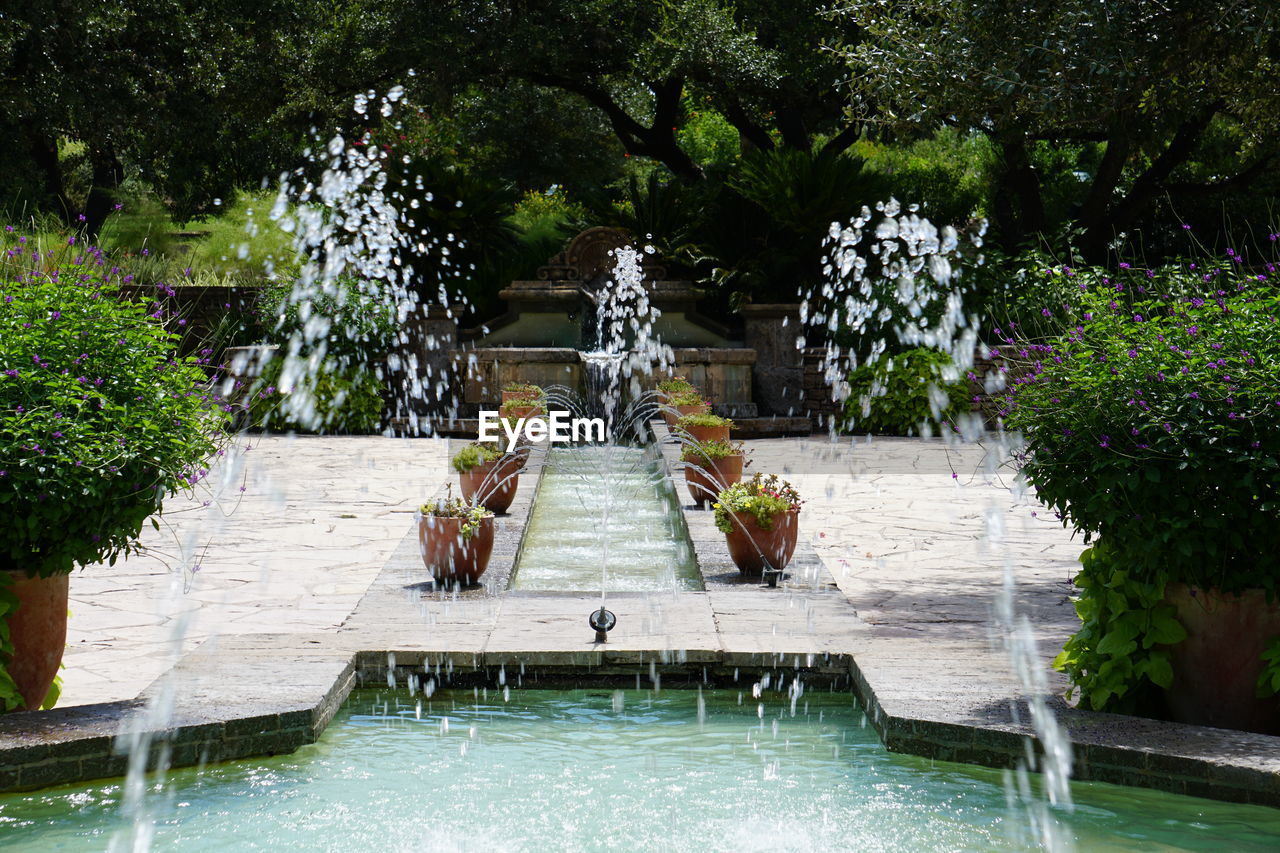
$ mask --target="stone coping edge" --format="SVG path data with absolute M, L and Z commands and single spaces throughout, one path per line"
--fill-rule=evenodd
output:
M 1258 757 L 1277 754 L 1280 738 L 1068 708 L 1055 714 L 1070 736 L 1073 762 L 1072 780 L 1105 782 L 1209 799 L 1280 808 L 1280 762 L 1271 761 L 1273 768 L 1259 766 Z M 854 691 L 887 750 L 934 759 L 1001 768 L 1014 768 L 1031 760 L 1031 769 L 1037 770 L 1043 746 L 1031 727 L 1017 724 L 993 725 L 929 719 L 907 713 L 892 713 L 883 706 L 873 686 L 857 665 L 856 656 L 849 656 Z M 1171 736 L 1198 742 L 1198 756 L 1160 748 Z M 1121 743 L 1125 735 L 1145 729 L 1155 737 L 1135 737 L 1133 743 Z M 1030 719 L 1025 703 L 1020 703 L 1021 719 Z M 1257 738 L 1257 749 L 1240 749 Z
M 337 676 L 327 688 L 315 690 L 305 699 L 286 697 L 220 706 L 206 716 L 180 706 L 168 727 L 144 733 L 149 744 L 148 769 L 174 768 L 290 753 L 319 739 L 354 688 L 386 686 L 390 670 L 399 688 L 407 684 L 410 674 L 451 687 L 511 685 L 517 687 L 623 687 L 654 682 L 674 690 L 705 685 L 727 687 L 755 682 L 766 672 L 782 680 L 801 676 L 806 683 L 850 687 L 888 751 L 1003 769 L 1037 761 L 1041 746 L 1029 727 L 1014 725 L 999 727 L 933 720 L 886 710 L 852 655 L 781 652 L 735 652 L 716 650 L 603 650 L 472 653 L 468 652 L 408 650 L 360 650 L 330 656 Z M 1150 745 L 1121 746 L 1104 731 L 1081 729 L 1072 724 L 1099 720 L 1123 727 L 1131 718 L 1077 711 L 1059 720 L 1072 729 L 1073 779 L 1143 787 L 1177 794 L 1280 808 L 1280 774 L 1252 763 L 1250 755 L 1226 748 L 1229 742 L 1260 736 L 1166 723 L 1208 742 L 1209 757 L 1162 752 Z M 145 728 L 147 701 L 138 700 L 0 716 L 0 794 L 122 776 L 128 771 L 130 733 Z
M 136 742 L 146 747 L 148 771 L 286 754 L 317 741 L 355 687 L 387 685 L 388 664 L 393 662 L 397 685 L 403 687 L 412 673 L 456 686 L 498 686 L 509 667 L 512 681 L 530 677 L 543 687 L 622 685 L 655 677 L 671 686 L 741 683 L 766 671 L 786 670 L 826 684 L 846 685 L 850 666 L 846 656 L 818 656 L 802 653 L 737 654 L 711 650 L 693 652 L 606 650 L 582 652 L 481 653 L 414 651 L 350 651 L 326 656 L 337 674 L 327 688 L 313 688 L 308 696 L 257 697 L 211 706 L 206 695 L 178 702 L 166 727 L 149 726 L 150 708 L 146 699 L 78 706 L 44 712 L 22 712 L 0 716 L 0 795 L 123 776 L 129 771 L 129 747 Z M 192 710 L 192 705 L 209 708 L 208 713 Z
M 280 702 L 251 701 L 212 707 L 207 713 L 189 706 L 198 704 L 178 701 L 168 725 L 158 729 L 148 722 L 157 703 L 144 699 L 77 706 L 43 712 L 14 713 L 0 717 L 0 794 L 121 776 L 128 772 L 130 746 L 136 743 L 147 749 L 147 770 L 176 768 L 294 752 L 301 745 L 314 743 L 330 723 L 357 682 L 353 659 L 338 660 L 337 673 L 330 686 L 306 698 L 283 696 Z

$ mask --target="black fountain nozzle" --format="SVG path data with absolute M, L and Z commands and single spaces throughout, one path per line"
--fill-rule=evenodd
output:
M 593 612 L 588 619 L 589 626 L 595 631 L 596 643 L 607 643 L 607 632 L 613 629 L 617 623 L 616 616 L 602 606 L 599 610 Z
M 762 572 L 764 583 L 768 588 L 777 588 L 778 582 L 783 573 L 783 570 L 766 565 Z

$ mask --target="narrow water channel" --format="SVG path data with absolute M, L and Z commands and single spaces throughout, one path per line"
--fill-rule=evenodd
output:
M 702 581 L 672 484 L 653 457 L 640 448 L 613 446 L 551 448 L 511 583 L 512 589 L 548 591 L 647 591 L 703 589 Z

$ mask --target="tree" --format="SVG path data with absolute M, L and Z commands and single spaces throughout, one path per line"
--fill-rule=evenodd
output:
M 849 4 L 840 13 L 865 32 L 865 41 L 845 51 L 856 96 L 877 105 L 878 114 L 866 118 L 895 127 L 951 125 L 987 133 L 1001 154 L 993 208 L 1005 244 L 1009 249 L 1048 229 L 1041 183 L 1031 152 L 1037 143 L 1096 145 L 1098 157 L 1082 178 L 1082 193 L 1072 217 L 1085 257 L 1100 261 L 1117 236 L 1134 226 L 1159 198 L 1192 199 L 1243 187 L 1274 168 L 1280 147 L 1272 128 L 1280 96 L 1275 80 L 1280 53 L 1280 11 L 1268 0 L 996 0 L 895 0 L 874 4 Z M 1238 131 L 1229 169 L 1207 179 L 1192 167 L 1213 128 L 1225 122 Z
M 153 183 L 180 215 L 198 212 L 251 175 L 256 183 L 268 154 L 289 147 L 268 127 L 288 64 L 281 59 L 292 43 L 306 43 L 298 34 L 305 18 L 302 0 L 211 0 L 31 0 L 0 13 L 0 133 L 18 163 L 36 177 L 25 188 L 36 208 L 53 211 L 68 223 L 81 223 L 94 236 L 114 201 L 114 194 L 130 169 Z M 70 197 L 58 150 L 64 141 L 82 142 L 91 171 L 90 189 L 82 203 Z
M 431 21 L 429 26 L 394 25 L 401 38 L 381 59 L 385 77 L 403 77 L 411 66 L 419 72 L 410 87 L 421 102 L 436 103 L 473 85 L 501 88 L 513 80 L 574 94 L 583 105 L 603 116 L 628 155 L 654 158 L 687 181 L 702 178 L 702 169 L 678 141 L 686 96 L 691 90 L 707 94 L 750 146 L 769 150 L 777 145 L 808 149 L 820 134 L 837 153 L 858 136 L 843 120 L 844 98 L 836 88 L 841 68 L 839 52 L 820 50 L 822 40 L 841 48 L 852 43 L 853 33 L 846 21 L 829 22 L 823 15 L 824 4 L 810 0 L 663 0 L 447 0 L 429 3 L 404 1 L 391 14 Z

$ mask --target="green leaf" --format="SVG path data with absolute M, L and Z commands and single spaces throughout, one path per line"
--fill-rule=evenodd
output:
M 1168 655 L 1158 653 L 1153 655 L 1148 661 L 1147 676 L 1153 683 L 1162 688 L 1167 688 L 1172 685 L 1173 673 Z
M 1138 648 L 1135 639 L 1137 632 L 1137 626 L 1127 622 L 1119 622 L 1110 630 L 1109 630 L 1098 645 L 1097 650 L 1099 654 L 1117 657 L 1128 655 Z
M 1185 629 L 1173 614 L 1173 608 L 1164 608 L 1152 615 L 1151 626 L 1147 632 L 1145 639 L 1150 642 L 1145 644 L 1147 648 L 1152 644 L 1172 645 L 1181 642 L 1186 639 L 1187 633 Z
M 61 694 L 62 688 L 62 679 L 59 674 L 54 680 L 40 706 L 41 710 L 50 710 L 55 706 Z

